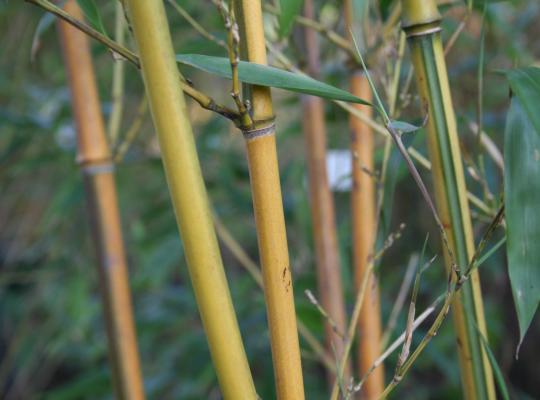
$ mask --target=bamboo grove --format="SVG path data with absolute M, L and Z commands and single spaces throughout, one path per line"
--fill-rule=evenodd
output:
M 74 122 L 76 160 L 86 209 L 86 225 L 79 242 L 92 242 L 94 267 L 83 280 L 89 294 L 96 279 L 100 310 L 86 323 L 95 327 L 108 356 L 99 376 L 90 375 L 63 390 L 62 384 L 83 371 L 64 372 L 64 363 L 101 353 L 85 343 L 84 352 L 57 363 L 63 367 L 41 377 L 44 398 L 118 398 L 331 399 L 438 398 L 493 399 L 535 393 L 533 385 L 509 373 L 512 364 L 507 351 L 501 367 L 493 350 L 503 340 L 507 309 L 516 313 L 515 354 L 534 359 L 535 344 L 526 341 L 540 297 L 540 278 L 536 268 L 537 202 L 540 197 L 537 139 L 540 123 L 535 107 L 540 99 L 540 69 L 520 58 L 511 61 L 497 53 L 498 25 L 512 7 L 479 1 L 412 0 L 327 2 L 316 0 L 205 0 L 204 4 L 171 0 L 66 1 L 26 0 L 24 7 L 42 16 L 32 40 L 32 58 L 40 59 L 49 26 L 55 26 L 64 67 L 60 73 L 69 89 L 69 113 Z M 21 345 L 14 339 L 4 347 L 0 328 L 0 397 L 29 396 L 13 365 Z M 499 108 L 486 93 L 501 92 L 484 82 L 502 78 L 512 97 L 505 129 Z M 473 63 L 474 91 L 453 76 Z M 462 61 L 461 47 L 480 46 L 473 61 Z M 492 79 L 485 60 L 488 48 L 493 62 L 502 64 Z M 497 311 L 505 288 L 515 304 Z M 504 156 L 492 134 L 500 130 L 504 137 Z M 141 257 L 153 243 L 158 243 L 157 256 Z M 154 356 L 152 348 L 163 341 L 165 356 Z M 84 259 L 84 246 L 77 244 L 74 260 Z M 496 266 L 504 268 L 503 278 L 492 278 Z M 24 334 L 33 323 L 31 319 L 20 326 Z M 71 333 L 68 340 L 91 340 Z M 161 219 L 166 228 L 152 230 Z M 168 302 L 178 305 L 167 315 Z M 126 93 L 138 92 L 138 103 Z M 432 379 L 443 381 L 440 392 Z M 142 275 L 143 262 L 151 267 Z M 185 378 L 201 370 L 198 378 Z

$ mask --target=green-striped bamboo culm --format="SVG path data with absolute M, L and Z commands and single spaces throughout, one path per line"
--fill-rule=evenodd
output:
M 473 256 L 475 248 L 459 143 L 456 122 L 452 103 L 440 32 L 440 15 L 434 0 L 402 0 L 402 25 L 408 37 L 420 97 L 427 108 L 428 116 L 427 128 L 429 153 L 431 158 L 436 202 L 439 215 L 447 234 L 450 251 L 445 251 L 445 259 L 447 267 L 455 280 L 457 274 L 449 270 L 454 269 L 465 268 Z M 477 330 L 487 337 L 482 298 L 478 271 L 474 271 L 453 301 L 453 311 L 464 394 L 466 399 L 495 399 L 495 393 L 491 366 Z
M 179 85 L 181 77 L 177 67 L 163 2 L 159 0 L 126 0 L 131 23 L 138 48 L 142 73 L 155 127 L 158 137 L 171 198 L 184 245 L 188 267 L 200 314 L 203 322 L 222 393 L 225 399 L 253 399 L 257 398 L 241 337 L 220 254 L 210 208 L 184 98 Z

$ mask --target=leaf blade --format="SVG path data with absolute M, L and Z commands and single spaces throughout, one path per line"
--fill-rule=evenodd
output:
M 534 67 L 513 69 L 506 72 L 508 80 L 512 90 L 519 99 L 521 104 L 526 111 L 538 134 L 540 135 L 540 113 L 538 113 L 538 106 L 540 103 L 540 68 Z
M 92 27 L 97 30 L 104 35 L 108 36 L 94 0 L 76 0 L 79 6 L 83 12 L 85 18 Z
M 316 80 L 307 76 L 290 72 L 269 66 L 242 61 L 240 61 L 238 67 L 239 79 L 243 82 L 250 84 L 277 88 L 303 94 L 307 94 L 325 98 L 367 105 L 372 105 L 346 91 Z M 195 54 L 177 54 L 176 58 L 179 63 L 190 66 L 195 68 L 224 78 L 231 79 L 231 69 L 229 59 L 224 57 L 218 57 Z
M 520 98 L 516 96 L 512 100 L 507 119 L 504 148 L 505 156 L 505 174 L 504 185 L 506 208 L 507 232 L 507 251 L 509 275 L 520 329 L 520 339 L 518 350 L 530 325 L 540 301 L 540 269 L 537 264 L 540 259 L 540 215 L 538 208 L 540 201 L 540 134 L 535 128 L 521 102 Z
M 408 133 L 412 133 L 418 131 L 421 127 L 409 123 L 405 121 L 396 120 L 392 120 L 389 124 L 389 126 L 403 134 Z
M 303 0 L 280 0 L 280 9 L 281 11 L 279 17 L 279 29 L 278 33 L 281 38 L 288 36 L 292 28 L 296 16 L 300 13 L 303 2 Z
M 505 382 L 503 374 L 493 353 L 486 338 L 484 336 L 478 327 L 477 328 L 478 334 L 480 338 L 485 351 L 487 355 L 491 365 L 494 372 L 495 380 L 499 388 L 500 393 L 503 400 L 510 400 L 508 389 Z

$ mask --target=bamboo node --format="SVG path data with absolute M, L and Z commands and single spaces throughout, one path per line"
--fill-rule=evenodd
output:
M 265 136 L 274 135 L 275 133 L 275 124 L 273 121 L 271 124 L 261 128 L 249 129 L 242 129 L 242 131 L 243 135 L 246 140 L 251 140 Z
M 82 164 L 81 169 L 84 174 L 84 175 L 88 175 L 92 176 L 101 174 L 112 173 L 114 170 L 114 163 L 110 162 L 105 163 L 95 164 Z

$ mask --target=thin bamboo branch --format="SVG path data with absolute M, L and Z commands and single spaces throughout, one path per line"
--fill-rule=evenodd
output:
M 188 267 L 197 302 L 206 333 L 213 361 L 224 398 L 229 399 L 253 399 L 257 397 L 242 341 L 220 254 L 208 199 L 195 146 L 195 142 L 183 95 L 178 89 L 178 71 L 163 2 L 159 0 L 126 0 L 134 35 L 138 46 L 146 91 L 159 141 L 171 197 L 184 245 Z
M 266 87 L 249 86 L 253 126 L 244 132 L 247 149 L 255 218 L 262 269 L 276 385 L 278 399 L 304 399 L 304 390 L 294 303 L 293 289 L 280 184 L 275 135 L 274 119 L 270 89 Z M 239 0 L 237 4 L 237 17 L 240 26 L 242 50 L 247 61 L 263 64 L 267 63 L 261 4 L 260 0 Z
M 325 37 L 328 41 L 346 52 L 353 61 L 358 61 L 356 52 L 349 42 L 343 37 L 336 32 L 315 19 L 314 16 L 309 16 L 297 15 L 294 20 L 297 24 L 314 31 Z M 275 15 L 279 15 L 279 10 L 275 7 L 265 2 L 264 6 L 264 10 L 269 13 Z
M 389 156 L 390 146 L 392 143 L 392 138 L 387 128 L 376 121 L 373 115 L 370 116 L 363 111 L 358 109 L 354 106 L 338 100 L 333 100 L 334 103 L 365 124 L 384 137 L 385 141 L 384 159 L 387 160 Z M 269 42 L 266 43 L 269 50 L 277 59 L 283 68 L 298 73 L 302 73 L 285 55 Z M 495 163 L 500 163 L 502 159 L 502 155 L 496 146 L 484 131 L 481 137 L 481 142 L 485 149 Z M 406 150 L 409 155 L 418 161 L 423 168 L 430 170 L 432 164 L 413 147 L 409 146 Z M 467 195 L 472 205 L 473 205 L 483 212 L 489 211 L 489 215 L 494 216 L 493 211 L 486 203 L 470 192 Z M 383 169 L 381 172 L 382 180 L 386 175 L 385 165 L 388 161 L 383 161 Z M 379 200 L 380 205 L 382 201 L 382 196 Z M 405 86 L 408 87 L 408 78 Z M 474 132 L 474 125 L 471 126 Z M 411 72 L 410 76 L 413 76 Z
M 470 204 L 475 206 L 478 210 L 491 217 L 495 216 L 496 210 L 491 209 L 487 204 L 471 192 L 467 191 L 467 198 Z M 431 171 L 432 164 L 427 158 L 410 145 L 407 149 L 408 153 L 425 169 Z
M 95 244 L 99 259 L 99 273 L 108 337 L 109 356 L 112 366 L 116 396 L 120 399 L 145 399 L 133 317 L 126 259 L 122 235 L 113 170 L 114 170 L 101 112 L 87 36 L 64 21 L 59 21 L 59 30 L 63 45 L 64 56 L 70 80 L 75 118 L 77 123 L 78 153 L 77 160 L 82 170 L 93 230 Z M 68 0 L 65 5 L 65 10 L 82 20 L 82 14 L 75 0 Z
M 225 4 L 225 0 L 214 0 L 215 3 L 223 18 L 227 32 L 227 47 L 231 69 L 232 86 L 231 95 L 236 105 L 239 116 L 240 127 L 251 127 L 253 122 L 246 106 L 241 98 L 241 83 L 239 79 L 239 74 L 238 67 L 240 60 L 240 35 L 235 13 L 235 0 L 230 0 L 230 4 L 228 8 Z
M 135 140 L 140 131 L 143 124 L 144 119 L 147 113 L 148 107 L 148 102 L 145 96 L 139 103 L 135 117 L 131 125 L 127 130 L 124 138 L 118 145 L 115 150 L 113 154 L 113 159 L 116 164 L 122 162 L 128 150 Z
M 175 0 L 167 0 L 170 5 L 203 37 L 215 43 L 219 46 L 227 49 L 227 44 L 222 40 L 209 32 L 200 24 Z
M 336 331 L 344 332 L 346 328 L 346 315 L 341 277 L 341 273 L 333 196 L 329 185 L 326 164 L 326 132 L 324 103 L 321 98 L 309 96 L 302 96 L 303 117 L 302 122 L 309 180 L 309 189 L 310 207 L 313 224 L 313 235 L 318 287 L 323 309 L 328 313 L 330 318 L 336 325 L 335 330 L 329 323 L 325 324 L 326 346 L 329 351 L 334 350 L 338 360 L 342 357 L 344 344 L 342 339 Z M 304 29 L 308 74 L 318 80 L 320 74 L 319 45 L 316 33 L 310 29 Z M 304 0 L 304 12 L 307 17 L 312 19 L 314 15 L 313 4 L 312 0 Z M 344 379 L 347 381 L 351 371 L 349 364 L 344 372 Z M 331 384 L 336 377 L 332 372 L 328 370 L 328 379 Z
M 390 384 L 385 389 L 379 399 L 385 399 L 397 386 L 429 343 L 437 334 L 441 326 L 449 312 L 453 301 L 459 296 L 464 283 L 468 282 L 471 278 L 471 274 L 476 271 L 480 263 L 479 257 L 485 245 L 492 235 L 497 227 L 501 224 L 504 217 L 504 206 L 499 209 L 497 214 L 484 234 L 468 266 L 458 282 L 452 281 L 453 272 L 449 271 L 447 291 L 444 295 L 444 303 L 428 331 L 415 350 L 403 365 L 396 373 Z M 504 240 L 492 247 L 497 248 Z M 487 254 L 481 259 L 483 260 L 489 255 Z M 491 250 L 487 253 L 491 253 L 492 249 Z
M 88 25 L 67 13 L 47 0 L 25 0 L 51 13 L 82 31 L 107 47 L 113 52 L 122 57 L 139 69 L 140 65 L 138 56 L 128 49 L 120 45 L 106 36 L 92 28 Z M 217 113 L 232 121 L 237 122 L 238 118 L 238 114 L 233 110 L 216 102 L 210 97 L 196 89 L 183 79 L 179 73 L 179 78 L 178 83 L 185 94 L 193 99 L 203 108 Z
M 387 249 L 391 247 L 395 240 L 401 236 L 401 232 L 404 228 L 404 225 L 402 224 L 399 231 L 395 234 L 391 234 L 384 243 L 381 250 L 374 255 L 369 257 L 367 266 L 363 273 L 356 296 L 353 310 L 348 327 L 343 357 L 338 362 L 338 377 L 342 375 L 346 365 L 352 346 L 354 337 L 358 327 L 358 322 L 359 316 L 365 303 L 364 299 L 366 294 L 368 284 L 371 275 L 375 266 L 375 262 L 382 256 Z M 331 400 L 337 400 L 338 398 L 340 389 L 338 379 L 334 383 L 331 394 Z
M 382 347 L 386 346 L 391 336 L 397 322 L 398 317 L 405 303 L 407 293 L 413 280 L 415 268 L 418 261 L 418 255 L 414 254 L 410 259 L 396 298 L 388 319 L 385 329 L 381 338 Z
M 107 130 L 110 141 L 112 146 L 115 146 L 117 142 L 120 130 L 122 120 L 124 105 L 124 75 L 125 67 L 124 60 L 120 59 L 115 60 L 113 68 L 112 89 L 111 97 L 112 103 L 112 110 L 109 118 Z M 123 6 L 120 2 L 117 2 L 115 12 L 115 41 L 123 47 L 125 34 L 126 24 Z
M 406 336 L 406 331 L 404 331 L 377 359 L 361 379 L 354 389 L 355 392 L 360 390 L 366 380 L 376 368 L 384 362 L 400 345 L 404 343 Z M 441 296 L 430 306 L 415 319 L 412 325 L 412 332 L 414 332 L 436 309 L 437 304 L 444 299 L 444 295 Z

